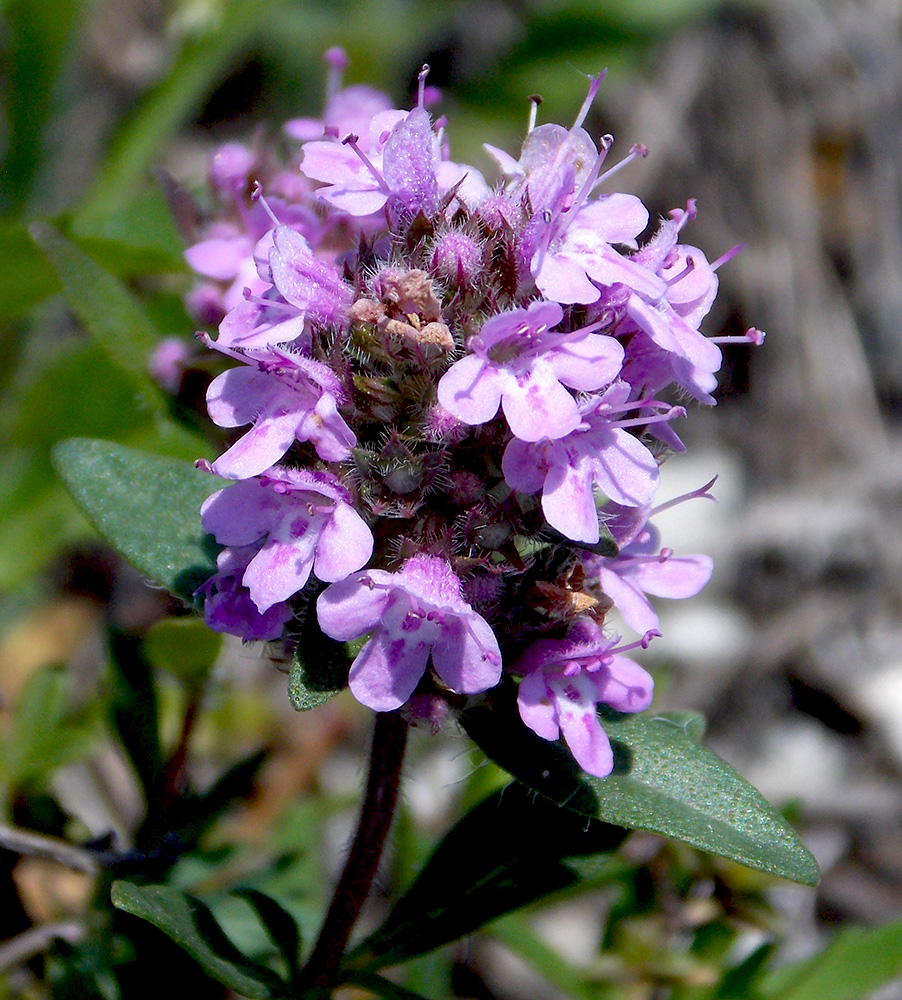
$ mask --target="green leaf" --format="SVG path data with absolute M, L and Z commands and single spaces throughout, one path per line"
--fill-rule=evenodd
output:
M 177 815 L 173 823 L 179 840 L 185 851 L 192 849 L 215 821 L 232 804 L 246 799 L 251 795 L 257 773 L 267 757 L 266 751 L 261 750 L 241 759 L 220 776 L 209 790 L 200 795 L 183 795 L 178 802 Z
M 30 308 L 48 296 L 60 290 L 59 282 L 54 272 L 33 242 L 24 226 L 17 222 L 12 223 L 3 219 L 0 223 L 0 258 L 4 262 L 0 274 L 0 318 L 5 319 L 24 315 Z
M 20 207 L 29 200 L 41 164 L 48 113 L 60 111 L 54 103 L 54 91 L 64 58 L 83 13 L 84 3 L 73 0 L 60 4 L 58 0 L 8 0 L 4 5 L 4 91 L 7 129 L 5 161 L 2 165 L 2 211 Z
M 418 877 L 395 905 L 382 925 L 350 955 L 349 968 L 389 966 L 429 951 L 472 932 L 497 917 L 580 882 L 586 865 L 573 860 L 612 851 L 623 841 L 627 831 L 561 808 L 516 782 L 488 796 L 459 821 L 437 846 Z
M 492 937 L 502 942 L 548 982 L 569 997 L 590 999 L 597 996 L 597 984 L 587 982 L 584 974 L 568 960 L 564 958 L 539 935 L 534 932 L 528 919 L 521 913 L 511 913 L 492 924 L 487 930 Z
M 77 438 L 62 442 L 53 449 L 54 466 L 78 504 L 103 537 L 148 577 L 190 602 L 197 587 L 215 572 L 216 546 L 211 537 L 204 534 L 200 522 L 199 508 L 205 497 L 223 485 L 221 480 L 193 468 L 189 463 L 154 455 L 111 442 Z
M 92 744 L 93 719 L 89 712 L 73 710 L 71 703 L 70 681 L 64 666 L 50 666 L 34 672 L 21 691 L 14 710 L 12 732 L 2 746 L 0 757 L 0 772 L 9 786 L 18 792 L 43 788 L 55 769 L 88 754 Z
M 426 1000 L 421 995 L 388 980 L 374 973 L 356 972 L 343 977 L 343 983 L 362 987 L 383 1000 Z
M 138 639 L 133 635 L 110 628 L 109 643 L 112 673 L 109 709 L 113 726 L 141 784 L 147 802 L 153 805 L 161 772 L 163 755 L 160 741 L 158 703 L 151 665 L 144 656 Z
M 158 410 L 162 405 L 162 400 L 148 373 L 148 359 L 160 337 L 138 302 L 118 279 L 104 269 L 78 246 L 48 224 L 36 223 L 28 227 L 32 237 L 44 254 L 60 281 L 66 299 L 91 336 L 121 367 L 135 378 L 145 398 L 145 405 Z
M 117 908 L 150 922 L 188 952 L 212 978 L 238 993 L 255 1000 L 289 997 L 286 984 L 270 970 L 247 959 L 226 936 L 206 905 L 195 897 L 164 885 L 142 886 L 124 881 L 115 881 L 110 898 Z
M 79 218 L 72 220 L 69 235 L 103 266 L 115 274 L 133 274 L 173 270 L 188 271 L 184 257 L 185 243 L 176 225 L 169 202 L 157 182 L 144 187 L 114 212 L 102 216 L 92 227 Z
M 156 623 L 148 630 L 144 641 L 146 654 L 153 664 L 167 669 L 191 689 L 199 689 L 203 684 L 222 647 L 222 635 L 207 628 L 197 617 L 168 617 Z
M 177 250 L 163 220 L 155 217 L 162 195 L 146 195 L 127 206 L 117 216 L 104 219 L 104 226 L 99 234 L 69 233 L 77 245 L 105 270 L 123 279 L 185 268 L 180 246 Z M 61 284 L 57 274 L 22 223 L 0 219 L 0 258 L 5 263 L 0 275 L 0 319 L 23 316 L 37 303 L 61 291 Z
M 312 611 L 305 616 L 295 652 L 292 659 L 289 676 L 289 698 L 293 707 L 298 711 L 305 711 L 315 708 L 329 700 L 347 686 L 349 669 L 351 661 L 346 645 L 325 635 L 319 627 L 316 615 Z
M 862 1000 L 902 973 L 902 920 L 868 929 L 854 927 L 840 932 L 822 952 L 809 960 L 780 969 L 765 977 L 755 995 L 771 1000 Z
M 580 769 L 562 743 L 543 740 L 522 725 L 511 689 L 464 713 L 461 721 L 470 736 L 492 760 L 519 780 L 563 807 L 615 824 L 659 833 L 756 869 L 809 885 L 818 883 L 818 867 L 812 855 L 778 812 L 740 774 L 710 751 L 694 742 L 681 722 L 649 713 L 637 715 L 602 714 L 602 722 L 614 748 L 615 771 L 606 779 L 593 778 Z
M 234 889 L 233 894 L 243 899 L 251 906 L 285 963 L 288 981 L 296 982 L 300 970 L 301 944 L 300 930 L 293 916 L 272 897 L 254 888 Z

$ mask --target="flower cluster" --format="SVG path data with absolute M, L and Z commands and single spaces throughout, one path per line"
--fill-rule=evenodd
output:
M 596 711 L 599 702 L 626 713 L 645 709 L 653 696 L 651 676 L 622 652 L 649 643 L 659 623 L 647 595 L 680 598 L 697 594 L 711 575 L 711 560 L 662 549 L 650 519 L 664 456 L 683 447 L 671 424 L 687 411 L 665 398 L 669 390 L 710 404 L 722 353 L 717 341 L 698 331 L 717 291 L 716 263 L 679 239 L 696 206 L 674 210 L 643 243 L 650 216 L 638 197 L 607 191 L 613 173 L 646 150 L 635 146 L 618 165 L 603 171 L 612 138 L 595 143 L 582 124 L 603 77 L 594 77 L 573 127 L 532 124 L 518 159 L 488 146 L 504 177 L 492 186 L 477 169 L 450 160 L 443 119 L 431 119 L 425 66 L 414 108 L 401 111 L 369 87 L 340 87 L 343 53 L 333 49 L 331 86 L 323 118 L 289 121 L 285 133 L 301 147 L 292 169 L 272 166 L 271 157 L 231 144 L 214 157 L 211 178 L 221 212 L 186 255 L 202 279 L 189 302 L 200 320 L 218 323 L 217 340 L 201 335 L 207 345 L 238 363 L 213 379 L 207 394 L 209 416 L 219 427 L 239 429 L 209 471 L 233 483 L 211 496 L 200 511 L 204 527 L 222 545 L 217 572 L 200 590 L 210 626 L 243 637 L 296 644 L 312 618 L 324 635 L 341 642 L 368 636 L 350 668 L 349 687 L 371 709 L 431 717 L 501 683 L 516 685 L 522 721 L 543 739 L 563 738 L 584 770 L 604 777 L 614 760 Z M 624 646 L 603 630 L 606 615 L 615 604 L 639 640 Z

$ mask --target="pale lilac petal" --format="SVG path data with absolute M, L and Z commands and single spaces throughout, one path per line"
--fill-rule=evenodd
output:
M 592 229 L 605 243 L 630 243 L 644 231 L 648 224 L 649 218 L 648 210 L 639 198 L 633 195 L 619 192 L 600 196 L 596 201 L 587 203 L 580 209 L 575 223 L 582 229 Z
M 254 543 L 271 530 L 278 521 L 283 503 L 279 497 L 271 491 L 264 488 L 258 480 L 247 479 L 225 489 L 218 491 L 207 498 L 201 506 L 202 523 L 205 531 L 215 536 L 219 543 L 226 546 L 242 546 Z
M 689 326 L 675 311 L 664 306 L 658 308 L 650 306 L 636 295 L 631 295 L 627 304 L 627 312 L 640 328 L 660 347 L 681 357 L 706 372 L 718 371 L 722 361 L 720 347 Z
M 437 393 L 439 403 L 454 416 L 466 424 L 477 425 L 488 422 L 495 416 L 500 406 L 503 380 L 499 372 L 475 355 L 469 355 L 456 362 L 444 375 L 438 385 Z
M 616 379 L 622 367 L 624 351 L 620 343 L 612 337 L 595 334 L 590 334 L 579 340 L 570 340 L 549 354 L 548 361 L 560 382 L 577 390 L 590 391 L 607 385 Z
M 558 303 L 571 304 L 589 304 L 598 300 L 601 295 L 600 289 L 587 277 L 585 268 L 581 262 L 572 260 L 562 255 L 555 255 L 539 250 L 532 259 L 531 268 L 536 285 L 546 297 Z
M 673 261 L 659 272 L 664 279 L 671 282 L 668 288 L 667 299 L 685 321 L 696 330 L 709 311 L 717 293 L 719 281 L 702 251 L 692 246 L 680 245 Z M 691 268 L 686 270 L 691 260 Z
M 322 581 L 332 583 L 342 580 L 365 565 L 372 554 L 374 542 L 371 531 L 359 514 L 348 504 L 339 502 L 323 527 L 317 547 L 314 574 Z
M 508 444 L 502 459 L 502 470 L 507 484 L 513 489 L 527 494 L 536 492 L 543 487 L 548 471 L 540 466 L 542 460 L 542 449 L 532 444 L 513 438 Z
M 660 561 L 645 561 L 629 567 L 628 572 L 646 592 L 659 597 L 675 599 L 694 597 L 709 582 L 713 569 L 713 560 L 705 555 L 690 555 L 688 556 L 672 556 Z
M 593 491 L 591 477 L 583 462 L 573 466 L 560 462 L 553 466 L 547 477 L 542 498 L 542 507 L 549 524 L 570 539 L 588 544 L 595 544 L 600 538 L 598 514 Z
M 297 423 L 297 413 L 288 412 L 278 414 L 258 423 L 212 464 L 212 470 L 216 475 L 229 479 L 248 479 L 267 470 L 282 458 L 294 442 Z
M 303 589 L 309 578 L 313 565 L 317 531 L 311 531 L 289 545 L 271 538 L 250 562 L 242 580 L 258 610 L 262 613 L 275 604 L 287 600 Z
M 342 461 L 350 457 L 352 448 L 356 445 L 357 439 L 340 414 L 334 397 L 329 393 L 323 393 L 312 410 L 305 413 L 303 419 L 296 428 L 296 436 L 298 441 L 310 441 L 314 446 L 319 457 L 327 461 Z
M 338 142 L 327 140 L 306 142 L 303 148 L 303 156 L 300 167 L 303 174 L 314 180 L 360 191 L 373 188 L 376 182 L 371 172 L 350 147 Z M 319 189 L 316 194 L 322 195 L 323 190 Z
M 483 143 L 483 147 L 491 158 L 494 159 L 502 173 L 506 176 L 514 176 L 522 173 L 521 169 L 517 160 L 505 151 L 488 143 Z
M 347 641 L 362 636 L 376 627 L 383 618 L 391 600 L 391 593 L 386 584 L 392 582 L 393 575 L 384 571 L 370 570 L 349 577 L 339 582 L 333 583 L 320 594 L 317 603 L 317 615 L 320 626 L 327 635 L 340 641 Z
M 613 602 L 628 626 L 638 634 L 643 635 L 650 630 L 658 628 L 659 622 L 658 616 L 641 588 L 629 578 L 603 566 L 600 572 L 600 585 L 602 589 Z
M 539 736 L 547 740 L 556 740 L 561 732 L 557 722 L 557 713 L 549 695 L 544 671 L 538 670 L 523 678 L 519 686 L 518 695 L 518 708 L 522 721 Z
M 448 618 L 442 628 L 441 637 L 432 648 L 432 661 L 436 671 L 443 681 L 455 692 L 466 694 L 484 691 L 495 686 L 501 679 L 501 655 L 497 640 L 491 628 L 483 618 L 475 613 L 467 616 L 456 616 Z
M 578 248 L 572 250 L 568 248 L 568 255 L 583 262 L 588 275 L 602 285 L 609 286 L 619 283 L 624 284 L 636 293 L 655 299 L 662 297 L 665 293 L 667 287 L 663 280 L 647 269 L 611 249 L 602 254 L 595 254 L 577 258 Z
M 184 254 L 187 262 L 194 271 L 206 277 L 222 281 L 230 281 L 237 275 L 243 263 L 251 257 L 251 244 L 249 239 L 239 236 L 234 237 L 208 239 L 195 244 L 187 249 Z
M 633 713 L 643 711 L 650 706 L 653 697 L 654 681 L 645 669 L 630 659 L 621 655 L 615 654 L 602 669 L 587 675 L 597 690 L 597 700 L 606 704 L 618 711 Z
M 549 364 L 540 358 L 535 364 L 532 371 L 516 378 L 509 376 L 505 378 L 502 393 L 502 409 L 513 434 L 521 440 L 533 442 L 546 438 L 555 439 L 563 437 L 572 432 L 580 423 L 579 411 L 575 398 L 557 379 L 553 370 Z
M 356 658 L 349 673 L 349 684 L 351 692 L 359 702 L 376 711 L 390 711 L 398 708 L 409 699 L 426 669 L 430 648 L 430 644 L 393 631 L 380 630 L 365 645 Z
M 586 772 L 598 777 L 606 777 L 613 769 L 613 752 L 608 738 L 601 726 L 597 716 L 595 687 L 586 675 L 581 673 L 571 677 L 550 679 L 549 685 L 554 695 L 560 729 L 575 760 Z
M 440 193 L 442 197 L 456 185 L 455 196 L 458 201 L 472 211 L 476 209 L 483 200 L 491 194 L 491 189 L 480 172 L 467 164 L 461 164 L 450 161 L 441 161 L 436 168 L 436 174 Z
M 388 194 L 378 189 L 358 190 L 336 185 L 318 189 L 315 195 L 339 210 L 355 217 L 361 217 L 371 215 L 381 210 L 385 205 L 388 199 Z
M 211 419 L 220 427 L 236 427 L 253 421 L 261 411 L 289 392 L 284 385 L 270 375 L 249 367 L 238 367 L 223 372 L 211 382 L 206 394 L 207 408 Z
M 656 460 L 646 446 L 630 433 L 620 428 L 610 428 L 605 433 L 606 441 L 603 448 L 598 448 L 592 460 L 593 472 L 600 488 L 608 498 L 624 506 L 641 506 L 650 502 L 656 491 L 660 474 Z

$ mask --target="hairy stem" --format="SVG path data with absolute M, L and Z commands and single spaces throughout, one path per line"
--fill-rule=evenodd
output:
M 339 969 L 351 932 L 370 891 L 391 825 L 396 804 L 409 724 L 397 712 L 377 713 L 373 735 L 368 776 L 357 830 L 318 939 L 302 975 L 303 985 L 307 988 L 317 987 L 330 988 L 336 984 Z

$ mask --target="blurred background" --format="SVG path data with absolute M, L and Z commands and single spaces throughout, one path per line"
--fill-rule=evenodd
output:
M 662 500 L 696 488 L 716 474 L 718 503 L 684 504 L 659 518 L 665 545 L 715 557 L 715 579 L 696 600 L 660 605 L 664 637 L 647 650 L 662 708 L 694 707 L 707 715 L 709 745 L 792 817 L 824 871 L 817 891 L 777 884 L 639 836 L 622 855 L 628 876 L 520 923 L 503 924 L 423 965 L 410 987 L 463 997 L 703 997 L 711 960 L 692 933 L 708 921 L 739 928 L 729 944 L 737 955 L 769 940 L 785 962 L 814 954 L 838 927 L 882 924 L 902 915 L 902 7 L 896 0 L 538 0 L 301 2 L 297 0 L 7 0 L 0 8 L 4 125 L 0 141 L 0 390 L 0 786 L 3 822 L 80 843 L 113 833 L 120 847 L 133 844 L 147 807 L 116 684 L 140 676 L 155 707 L 161 754 L 192 746 L 187 771 L 194 788 L 209 788 L 225 767 L 266 752 L 196 851 L 178 862 L 177 884 L 213 892 L 248 879 L 290 900 L 312 925 L 352 814 L 369 720 L 347 694 L 301 717 L 287 703 L 284 678 L 258 650 L 214 642 L 202 667 L 181 662 L 157 624 L 177 607 L 94 537 L 51 471 L 48 452 L 57 439 L 77 435 L 108 438 L 191 460 L 199 456 L 196 434 L 142 406 L 133 382 L 83 330 L 26 226 L 48 218 L 139 296 L 154 331 L 190 342 L 193 328 L 180 299 L 191 285 L 162 185 L 152 172 L 161 167 L 203 201 L 207 157 L 221 142 L 278 136 L 284 119 L 319 113 L 325 92 L 324 49 L 341 44 L 352 59 L 345 81 L 372 83 L 406 106 L 423 62 L 442 93 L 453 157 L 492 174 L 483 141 L 515 153 L 526 129 L 529 94 L 542 95 L 539 120 L 570 124 L 584 97 L 586 73 L 609 72 L 586 125 L 593 135 L 613 132 L 618 150 L 643 141 L 651 153 L 618 177 L 618 186 L 642 196 L 655 217 L 696 197 L 699 215 L 683 236 L 713 259 L 740 242 L 746 249 L 720 270 L 721 292 L 704 330 L 713 335 L 759 327 L 769 334 L 763 347 L 728 346 L 716 408 L 693 408 L 681 432 L 690 450 L 665 464 Z M 72 958 L 83 939 L 88 875 L 0 849 L 0 939 L 18 940 L 30 928 L 52 928 L 34 949 L 0 953 L 0 996 L 103 996 L 98 971 L 73 981 Z M 384 883 L 400 880 L 466 802 L 496 781 L 453 727 L 438 737 L 416 734 L 405 809 Z M 218 913 L 240 938 L 241 909 L 225 899 Z M 183 419 L 203 386 L 182 386 Z M 322 857 L 292 853 L 315 833 Z M 872 995 L 902 999 L 902 979 Z M 190 678 L 216 663 L 203 689 Z

